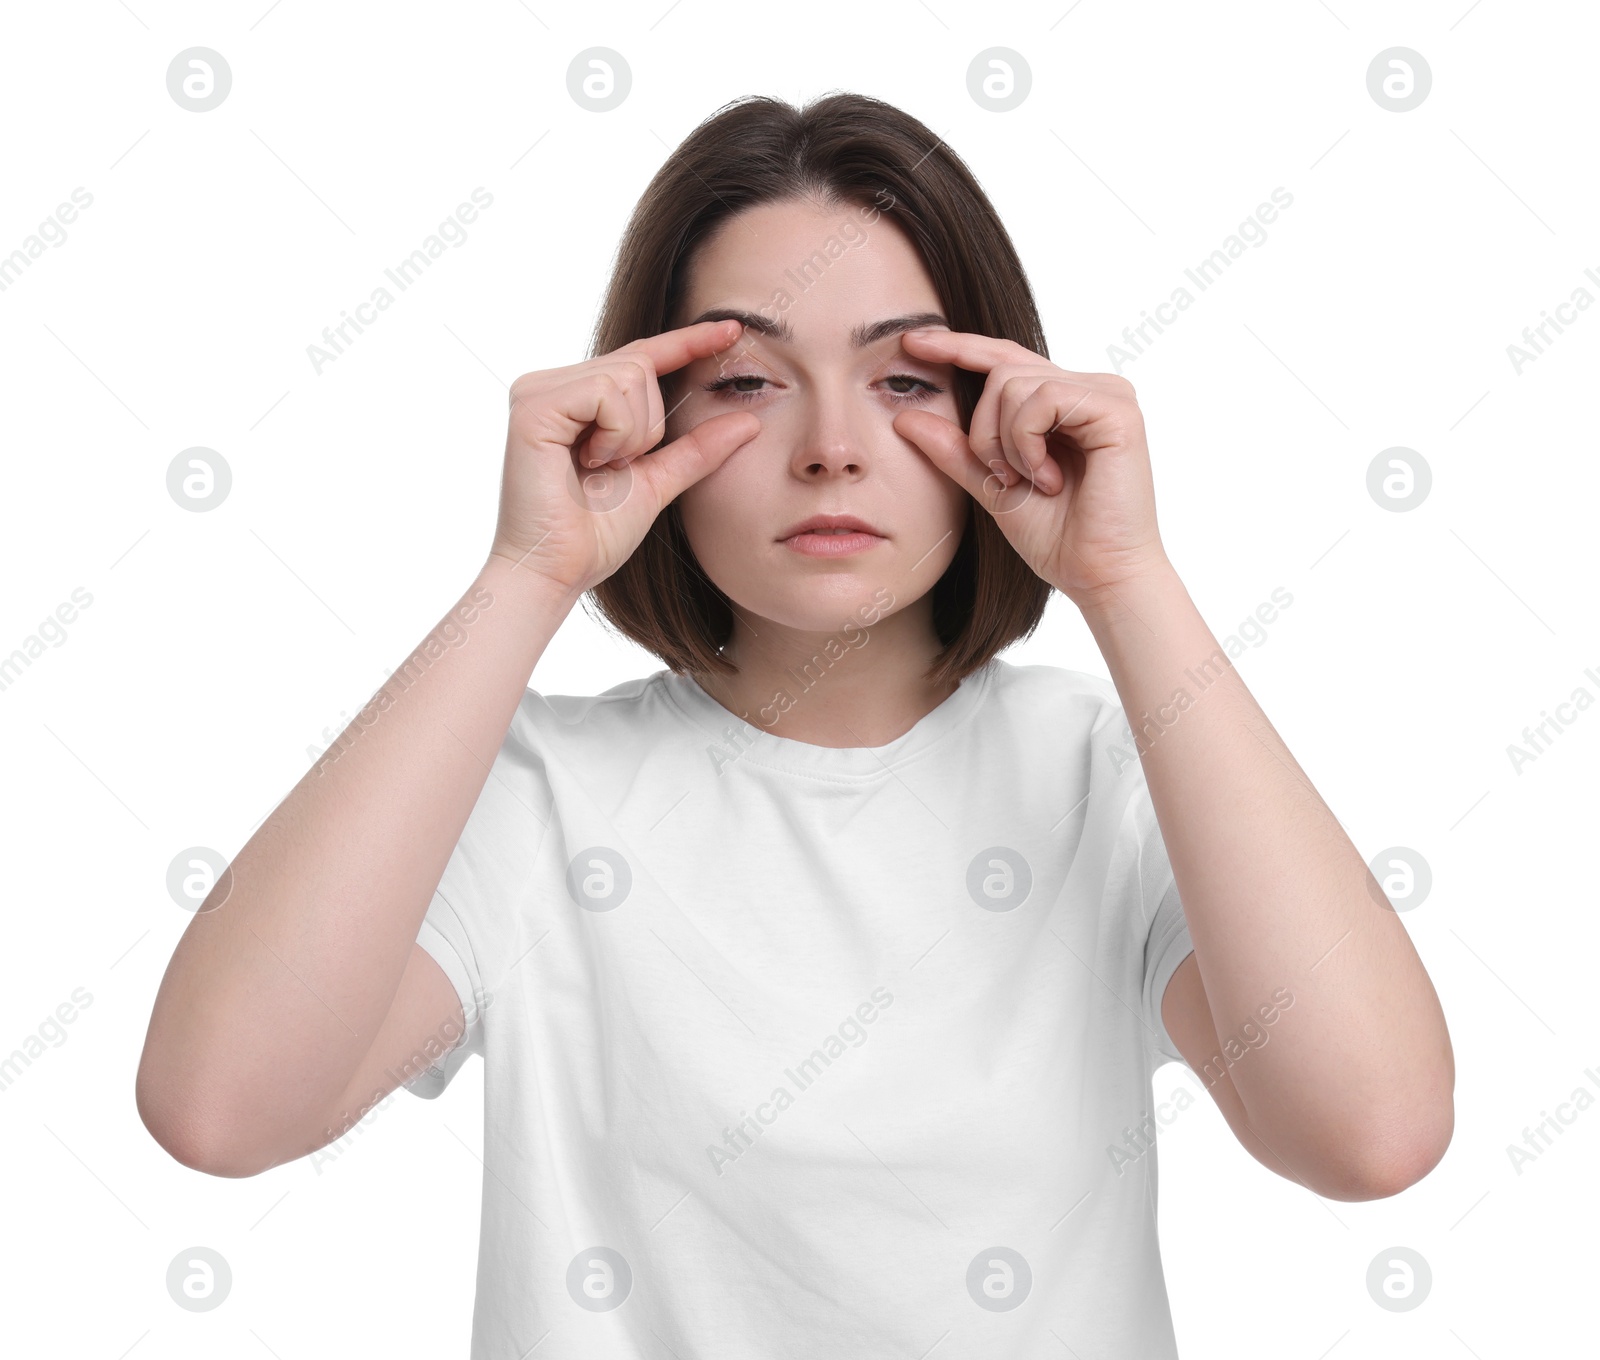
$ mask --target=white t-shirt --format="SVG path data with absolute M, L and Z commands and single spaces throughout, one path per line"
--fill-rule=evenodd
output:
M 485 1181 L 471 1356 L 479 1360 L 598 1360 L 667 1356 L 779 1360 L 845 1357 L 1176 1357 L 1158 1245 L 1152 1070 L 1179 1055 L 1160 1019 L 1163 988 L 1192 945 L 1140 763 L 1113 685 L 1086 673 L 993 659 L 895 742 L 843 750 L 802 743 L 736 718 L 690 678 L 664 669 L 590 697 L 526 693 L 424 920 L 418 939 L 453 981 L 468 1020 L 467 1037 L 407 1087 L 436 1098 L 472 1051 L 485 1060 Z

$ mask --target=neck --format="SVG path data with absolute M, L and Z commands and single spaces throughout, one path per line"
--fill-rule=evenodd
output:
M 763 620 L 739 621 L 722 655 L 740 668 L 735 675 L 712 674 L 697 677 L 703 688 L 731 711 L 762 730 L 808 744 L 837 748 L 877 747 L 897 739 L 957 690 L 955 682 L 931 683 L 922 675 L 941 648 L 931 624 L 931 603 L 924 600 L 868 627 L 855 625 L 830 633 L 794 630 Z

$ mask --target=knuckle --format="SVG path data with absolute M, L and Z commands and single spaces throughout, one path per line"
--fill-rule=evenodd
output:
M 647 382 L 654 379 L 655 375 L 654 363 L 649 356 L 643 353 L 633 353 L 623 357 L 623 368 L 629 385 L 635 385 L 642 381 Z

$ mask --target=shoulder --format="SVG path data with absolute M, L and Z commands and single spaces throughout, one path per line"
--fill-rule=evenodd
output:
M 591 721 L 625 721 L 638 712 L 647 699 L 659 693 L 665 671 L 656 671 L 648 675 L 625 680 L 597 694 L 552 693 L 531 687 L 525 691 L 518 713 L 520 719 L 547 726 L 555 724 L 574 726 Z
M 1069 773 L 1077 786 L 1108 806 L 1114 805 L 1128 816 L 1143 793 L 1144 779 L 1140 749 L 1115 686 L 1107 677 L 1059 666 L 1003 664 L 996 669 L 994 688 L 1011 757 L 1020 771 L 1036 761 Z
M 1099 731 L 1109 725 L 1120 726 L 1124 717 L 1120 699 L 1112 682 L 1107 678 L 1073 669 L 1043 664 L 1018 664 L 995 658 L 992 696 L 1004 707 L 1021 711 L 1037 717 L 1051 716 L 1057 723 L 1081 724 L 1083 735 Z
M 670 673 L 664 669 L 623 681 L 595 694 L 552 693 L 530 687 L 524 692 L 507 734 L 507 744 L 535 752 L 545 749 L 569 751 L 592 748 L 614 751 L 655 743 L 683 730 L 685 717 L 669 683 Z

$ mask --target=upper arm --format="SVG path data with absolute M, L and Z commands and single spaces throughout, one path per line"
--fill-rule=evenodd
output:
M 1284 1166 L 1249 1128 L 1244 1104 L 1231 1080 L 1194 952 L 1190 952 L 1173 972 L 1162 997 L 1162 1018 L 1170 1037 L 1196 1075 L 1200 1077 L 1241 1145 L 1257 1160 L 1280 1175 L 1294 1179 Z
M 1245 1122 L 1244 1106 L 1229 1076 L 1195 954 L 1192 950 L 1172 973 L 1161 1002 L 1162 1019 L 1172 1040 L 1192 1070 L 1202 1081 L 1240 1142 L 1254 1155 L 1265 1162 Z
M 395 996 L 369 1050 L 324 1120 L 325 1132 L 317 1148 L 340 1137 L 385 1096 L 426 1069 L 461 1042 L 466 1025 L 460 995 L 439 963 L 418 944 L 414 943 Z

